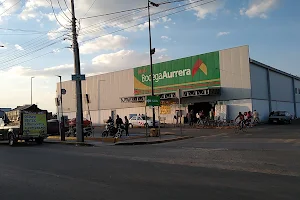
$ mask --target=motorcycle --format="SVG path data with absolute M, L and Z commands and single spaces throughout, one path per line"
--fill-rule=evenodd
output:
M 83 129 L 83 133 L 85 137 L 87 137 L 91 136 L 92 132 L 94 128 L 95 127 L 88 126 L 90 127 L 84 127 Z M 76 127 L 70 127 L 68 132 L 66 134 L 67 137 L 74 136 L 72 137 L 76 137 L 77 133 L 76 132 Z
M 123 134 L 125 134 L 125 129 L 124 125 L 121 125 L 117 127 L 119 128 L 115 128 L 113 123 L 107 123 L 105 127 L 105 129 L 102 133 L 102 137 L 105 137 L 112 136 L 116 138 L 122 137 Z

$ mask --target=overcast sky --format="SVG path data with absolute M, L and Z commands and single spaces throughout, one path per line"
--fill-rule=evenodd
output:
M 181 2 L 162 5 L 157 8 L 151 8 L 152 19 L 153 46 L 157 49 L 154 58 L 155 62 L 164 61 L 247 44 L 250 48 L 250 54 L 252 58 L 293 74 L 300 75 L 298 64 L 298 59 L 300 55 L 300 32 L 299 13 L 300 1 L 292 0 L 226 0 L 208 1 L 186 0 Z M 15 0 L 1 0 L 0 7 L 0 44 L 5 46 L 0 49 L 0 78 L 2 85 L 0 101 L 0 107 L 13 107 L 30 103 L 30 77 L 35 76 L 33 83 L 33 103 L 37 103 L 41 108 L 56 112 L 54 101 L 56 93 L 56 83 L 59 79 L 54 75 L 62 75 L 64 80 L 70 80 L 73 69 L 73 54 L 70 48 L 71 42 L 69 0 L 66 0 L 67 7 L 64 0 L 52 0 L 55 16 L 50 5 L 50 0 L 29 0 L 25 1 Z M 147 6 L 147 0 L 75 0 L 75 7 L 79 30 L 79 40 L 82 70 L 87 75 L 102 73 L 149 64 L 148 51 L 149 46 L 148 35 L 147 10 L 143 9 L 118 14 L 92 18 L 87 17 Z M 154 1 L 159 3 L 164 1 Z

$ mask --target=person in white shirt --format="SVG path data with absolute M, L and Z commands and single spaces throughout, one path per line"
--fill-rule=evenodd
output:
M 259 123 L 259 113 L 255 110 L 254 109 L 253 116 L 254 123 Z

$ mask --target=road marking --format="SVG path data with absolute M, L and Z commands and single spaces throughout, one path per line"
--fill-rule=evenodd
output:
M 212 151 L 227 151 L 230 149 L 224 148 L 208 148 L 194 147 L 182 147 L 182 149 L 197 150 Z

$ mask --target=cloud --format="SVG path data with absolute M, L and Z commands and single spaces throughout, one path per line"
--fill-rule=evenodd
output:
M 161 36 L 161 39 L 166 42 L 167 41 L 171 41 L 172 39 L 167 36 Z
M 140 53 L 133 50 L 120 50 L 120 51 L 113 53 L 99 55 L 92 59 L 92 70 L 87 70 L 93 72 L 97 71 L 103 73 L 108 72 L 125 69 L 136 67 L 140 66 L 149 65 L 149 54 L 147 53 Z M 163 49 L 159 50 L 158 48 L 157 55 L 156 53 L 154 57 L 153 55 L 154 62 L 161 62 L 169 60 L 170 58 L 168 55 L 164 54 L 159 54 L 166 51 L 166 49 Z
M 219 32 L 217 35 L 217 37 L 224 36 L 225 35 L 229 35 L 231 33 L 229 32 Z
M 9 16 L 14 13 L 20 9 L 22 4 L 18 1 L 20 0 L 11 0 L 7 1 L 1 1 L 0 8 L 0 13 L 4 13 L 2 14 L 1 14 L 0 18 L 0 22 L 4 20 L 2 19 L 5 18 Z
M 29 77 L 33 76 L 38 77 L 52 77 L 56 75 L 66 75 L 70 76 L 74 70 L 74 65 L 72 64 L 63 64 L 65 65 L 60 65 L 52 67 L 45 68 L 43 69 L 34 69 L 27 67 L 22 66 L 18 66 L 14 67 L 7 71 L 7 73 L 15 74 L 16 75 L 26 77 L 26 76 Z
M 15 44 L 15 48 L 18 50 L 22 50 L 20 51 L 24 50 L 23 47 L 19 46 L 21 45 Z
M 195 5 L 193 4 L 186 7 L 189 8 L 193 7 L 192 10 L 196 11 L 195 15 L 200 19 L 204 19 L 209 15 L 216 15 L 218 11 L 222 9 L 224 6 L 225 5 L 223 1 L 217 1 L 209 3 L 199 6 L 195 7 Z M 190 4 L 191 3 L 195 1 L 190 0 Z M 203 1 L 202 4 L 204 3 Z
M 160 53 L 168 51 L 167 50 L 166 48 L 161 48 L 163 49 L 157 48 L 156 51 L 156 53 Z
M 39 12 L 38 11 L 39 8 L 44 7 L 50 7 L 50 4 L 45 0 L 30 0 L 26 1 L 24 8 L 20 14 L 19 13 L 19 18 L 21 18 L 23 20 L 27 20 L 38 17 L 41 13 Z M 54 2 L 56 1 L 51 1 Z
M 98 17 L 94 17 L 87 19 L 80 19 L 89 16 L 96 16 L 102 14 L 110 13 L 123 10 L 132 9 L 132 4 L 136 7 L 144 7 L 146 2 L 138 0 L 122 0 L 122 4 L 117 0 L 112 0 L 108 2 L 104 0 L 96 0 L 98 1 L 90 0 L 77 0 L 75 4 L 78 27 L 80 22 L 79 42 L 85 39 L 103 35 L 114 31 L 117 29 L 123 29 L 127 32 L 134 32 L 146 30 L 148 28 L 147 9 L 136 10 L 132 12 L 115 14 L 113 17 L 111 15 Z M 60 24 L 68 28 L 69 28 L 71 24 L 65 16 L 66 14 L 70 20 L 71 19 L 71 15 L 65 4 L 64 0 L 58 0 L 63 10 L 60 9 L 57 1 L 52 1 L 57 18 L 60 23 L 58 23 L 53 13 L 49 3 L 45 0 L 28 0 L 19 16 L 21 19 L 26 20 L 34 18 L 42 18 L 44 17 L 57 25 L 57 29 L 63 30 L 62 29 Z M 157 15 L 154 15 L 155 12 L 159 12 L 167 9 L 171 5 L 164 5 L 149 11 L 152 13 L 153 19 L 165 15 L 165 13 L 161 13 Z M 171 18 L 167 17 L 164 17 L 150 22 L 153 29 L 158 23 L 167 23 L 171 21 Z M 69 9 L 70 9 L 69 1 L 66 1 Z M 94 1 L 93 7 L 90 7 Z
M 245 8 L 240 9 L 240 15 L 245 15 L 249 17 L 249 18 L 253 18 L 257 17 L 265 19 L 268 17 L 267 14 L 269 12 L 277 6 L 279 2 L 279 0 L 252 0 L 252 1 L 247 9 Z
M 115 50 L 124 48 L 125 46 L 128 42 L 128 38 L 120 35 L 115 35 L 109 34 L 111 35 L 104 36 L 86 43 L 85 43 L 81 46 L 80 47 L 80 52 L 83 54 L 89 54 L 94 53 L 101 50 Z

